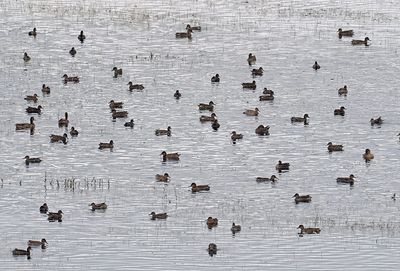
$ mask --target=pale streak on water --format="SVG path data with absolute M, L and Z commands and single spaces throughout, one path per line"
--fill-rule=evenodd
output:
M 75 3 L 64 1 L 5 1 L 0 4 L 1 39 L 0 124 L 0 177 L 4 180 L 0 189 L 0 263 L 3 270 L 208 270 L 362 270 L 397 270 L 399 263 L 399 205 L 389 197 L 399 190 L 399 143 L 396 135 L 399 131 L 398 53 L 400 10 L 395 1 L 247 1 L 82 1 Z M 37 118 L 37 133 L 15 132 L 15 123 L 28 121 L 23 96 L 37 92 L 45 112 Z M 49 134 L 63 134 L 56 121 L 69 111 L 71 123 L 81 132 L 65 146 L 49 143 Z M 214 101 L 221 126 L 219 132 L 212 132 L 209 124 L 200 124 L 196 103 Z M 112 99 L 122 101 L 136 124 L 134 129 L 126 129 L 120 119 L 112 123 L 107 102 Z M 240 83 L 252 80 L 246 58 L 250 51 L 258 57 L 257 65 L 265 69 L 264 77 L 257 78 L 257 91 L 242 91 Z M 44 238 L 50 243 L 46 250 L 34 249 L 31 260 L 10 255 L 14 247 L 24 248 L 28 239 Z M 275 184 L 257 184 L 254 177 L 275 174 L 274 165 L 279 159 L 292 163 L 291 171 L 277 175 L 281 179 Z M 338 39 L 335 32 L 339 27 L 355 29 L 355 38 L 370 37 L 372 46 L 352 47 L 349 38 Z M 65 214 L 63 223 L 49 223 L 37 208 L 46 200 L 52 212 L 61 208 Z M 187 23 L 204 27 L 191 41 L 175 39 L 174 32 L 183 31 Z M 298 237 L 296 228 L 299 224 L 322 227 L 321 235 Z M 182 153 L 181 162 L 162 164 L 159 155 L 162 150 Z M 192 181 L 211 184 L 210 193 L 190 194 L 188 186 Z M 257 101 L 262 89 L 267 86 L 275 91 L 277 99 L 273 103 Z M 290 197 L 296 192 L 312 194 L 313 203 L 295 205 Z M 289 118 L 307 112 L 311 117 L 310 126 L 291 125 Z M 357 181 L 353 188 L 336 184 L 335 177 L 357 175 Z M 345 152 L 328 155 L 325 144 L 329 141 L 344 144 Z M 87 204 L 106 200 L 110 207 L 104 212 L 91 212 Z M 81 76 L 81 83 L 63 85 L 60 78 L 64 73 Z M 154 183 L 154 174 L 167 172 L 173 177 L 169 185 Z M 271 136 L 257 137 L 253 130 L 260 124 L 271 125 Z M 368 166 L 360 159 L 365 148 L 371 148 L 377 158 Z M 26 155 L 43 157 L 42 164 L 25 167 L 22 158 Z M 172 126 L 173 137 L 154 137 L 154 129 Z M 151 221 L 148 216 L 151 211 L 166 212 L 170 215 L 166 221 Z M 127 92 L 127 81 L 144 84 L 146 88 L 142 93 Z M 114 139 L 116 147 L 113 152 L 97 150 L 97 144 Z M 233 130 L 243 133 L 245 138 L 235 145 L 230 144 L 229 133 Z M 208 216 L 219 217 L 219 226 L 209 231 L 204 222 Z M 381 115 L 385 121 L 381 128 L 371 128 L 367 120 Z M 259 107 L 261 111 L 259 118 L 245 117 L 242 110 Z M 205 249 L 210 242 L 216 243 L 220 249 L 215 257 L 210 257 Z M 112 79 L 112 66 L 123 67 L 123 78 Z M 334 117 L 332 111 L 343 105 L 348 109 L 345 117 Z M 63 186 L 66 178 L 76 178 L 77 186 L 74 191 Z M 242 225 L 242 231 L 233 237 L 229 229 L 232 222 Z M 337 97 L 337 88 L 348 84 L 349 96 Z M 210 85 L 209 78 L 219 72 L 223 81 L 218 85 Z M 43 82 L 51 86 L 51 95 L 43 97 L 40 90 Z M 76 38 L 80 30 L 84 30 L 88 39 L 81 45 Z M 22 58 L 24 50 L 32 57 L 32 62 L 24 65 Z M 39 33 L 36 40 L 26 35 L 35 26 Z M 74 59 L 67 53 L 73 45 L 79 51 Z M 316 59 L 322 67 L 317 73 L 310 68 Z M 184 96 L 177 102 L 172 95 L 177 88 Z

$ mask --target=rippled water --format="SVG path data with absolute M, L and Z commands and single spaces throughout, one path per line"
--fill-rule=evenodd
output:
M 398 270 L 400 240 L 399 205 L 390 196 L 399 191 L 399 100 L 396 81 L 399 70 L 398 40 L 400 23 L 400 9 L 395 1 L 240 1 L 82 1 L 75 3 L 64 1 L 6 1 L 0 3 L 1 40 L 0 159 L 0 242 L 0 261 L 4 270 L 225 270 L 361 270 Z M 24 96 L 37 93 L 44 110 L 36 119 L 35 133 L 15 132 L 15 123 L 28 121 Z M 70 138 L 67 145 L 49 143 L 49 134 L 63 134 L 56 122 L 67 110 L 71 123 L 80 133 L 77 138 Z M 197 104 L 216 102 L 215 110 L 222 128 L 213 133 L 209 123 L 201 124 Z M 108 103 L 112 99 L 125 102 L 124 108 L 135 121 L 134 129 L 123 127 L 124 120 L 112 121 Z M 10 255 L 13 248 L 26 248 L 26 240 L 46 238 L 49 243 L 47 250 L 34 249 L 30 260 Z M 356 39 L 371 38 L 371 46 L 350 46 L 350 38 L 337 39 L 336 29 L 354 29 Z M 62 209 L 65 214 L 62 222 L 49 223 L 37 210 L 46 201 L 53 212 Z M 183 31 L 187 23 L 202 26 L 203 32 L 194 32 L 192 41 L 175 39 L 175 32 Z M 252 79 L 246 60 L 249 51 L 257 56 L 256 67 L 263 66 L 264 76 Z M 321 228 L 321 234 L 300 237 L 296 228 L 300 224 Z M 163 163 L 159 155 L 163 150 L 181 153 L 181 162 Z M 211 184 L 211 192 L 193 194 L 188 190 L 191 182 Z M 353 173 L 357 178 L 354 187 L 336 184 L 335 178 Z M 274 102 L 258 102 L 263 87 L 274 89 L 276 96 Z M 312 195 L 312 203 L 295 205 L 291 197 L 295 193 Z M 290 116 L 311 116 L 309 126 L 290 124 Z M 325 144 L 330 141 L 344 145 L 345 152 L 329 154 Z M 274 184 L 256 183 L 255 177 L 276 174 L 280 179 Z M 106 201 L 109 207 L 105 212 L 91 212 L 88 203 Z M 271 136 L 258 137 L 253 131 L 259 124 L 270 125 Z M 291 163 L 290 171 L 278 175 L 274 167 L 278 160 Z M 80 84 L 62 84 L 63 73 L 81 76 Z M 26 167 L 22 158 L 26 155 L 43 158 L 43 163 Z M 167 221 L 151 221 L 148 215 L 152 211 L 169 213 Z M 145 84 L 144 92 L 127 92 L 129 81 Z M 172 127 L 172 137 L 155 137 L 154 129 Z M 154 175 L 165 172 L 172 177 L 168 185 L 155 182 Z M 219 226 L 209 231 L 204 222 L 210 216 L 219 218 Z M 366 147 L 376 155 L 369 165 L 360 158 Z M 112 140 L 116 143 L 113 151 L 97 149 L 98 143 Z M 244 139 L 232 145 L 229 133 L 234 130 L 244 134 Z M 255 107 L 261 110 L 259 117 L 249 117 L 242 114 L 245 109 Z M 380 116 L 386 121 L 381 127 L 371 127 L 368 119 Z M 219 249 L 216 256 L 210 257 L 206 250 L 210 242 L 216 243 Z M 242 90 L 241 82 L 257 81 L 257 90 Z M 112 78 L 112 66 L 124 68 L 122 78 Z M 349 89 L 348 97 L 338 97 L 336 90 L 346 84 Z M 345 117 L 333 116 L 333 110 L 342 106 L 347 108 Z M 232 222 L 242 225 L 242 231 L 233 236 L 230 230 Z M 51 95 L 43 96 L 40 89 L 43 82 L 51 87 Z M 221 75 L 221 84 L 210 84 L 210 77 L 216 73 Z M 81 45 L 76 37 L 83 29 L 88 39 Z M 36 39 L 26 35 L 35 26 L 39 33 Z M 317 73 L 310 67 L 316 59 L 322 67 Z M 22 59 L 25 50 L 33 58 L 26 65 Z M 179 102 L 172 97 L 177 88 L 183 95 Z M 68 52 L 73 45 L 78 52 L 73 59 Z M 70 186 L 70 179 L 75 179 L 75 187 Z

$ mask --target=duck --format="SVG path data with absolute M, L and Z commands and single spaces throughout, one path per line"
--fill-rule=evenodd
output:
M 99 148 L 97 149 L 107 149 L 105 148 L 113 149 L 114 145 L 113 144 L 113 140 L 109 140 L 111 141 L 108 143 L 99 143 Z
M 77 130 L 72 126 L 70 130 L 70 134 L 73 138 L 74 137 L 78 136 L 79 133 L 78 130 Z
M 32 95 L 28 95 L 23 99 L 29 101 L 34 101 L 32 102 L 36 103 L 38 99 L 38 95 L 36 93 Z
M 256 83 L 257 82 L 253 81 L 250 83 L 242 83 L 242 87 L 246 89 L 256 89 Z
M 259 125 L 255 130 L 255 133 L 258 135 L 269 135 L 269 130 L 270 126 Z
M 213 113 L 209 116 L 203 115 L 199 117 L 200 122 L 207 122 L 212 121 L 212 122 L 216 120 L 217 117 L 215 113 Z
M 47 203 L 43 203 L 45 204 L 41 205 L 39 209 L 40 213 L 47 213 L 48 212 L 48 208 Z
M 31 248 L 32 250 L 31 246 L 28 246 L 26 250 L 20 249 L 15 248 L 12 252 L 13 255 L 17 256 L 21 255 L 25 255 L 30 256 Z
M 372 125 L 379 125 L 383 124 L 383 120 L 380 115 L 379 117 L 375 119 L 371 118 L 370 123 Z
M 353 30 L 342 30 L 342 28 L 339 28 L 337 32 L 338 32 L 338 35 L 340 39 L 343 36 L 352 37 L 354 33 L 353 34 Z
M 133 84 L 131 81 L 128 83 L 129 87 L 129 91 L 138 90 L 143 90 L 145 87 L 141 84 Z
M 167 160 L 173 160 L 177 161 L 180 160 L 180 154 L 178 153 L 166 153 L 164 150 L 160 155 L 164 156 L 163 157 L 163 161 L 165 162 Z
M 114 78 L 119 77 L 117 76 L 122 76 L 122 68 L 117 69 L 119 68 L 116 67 L 113 67 L 112 71 L 114 71 Z
M 242 113 L 248 116 L 258 116 L 259 114 L 259 109 L 257 107 L 253 110 L 254 109 L 247 109 Z
M 374 156 L 370 150 L 371 149 L 366 149 L 364 154 L 363 155 L 364 160 L 369 161 L 373 159 L 374 157 Z
M 208 249 L 207 250 L 210 256 L 212 256 L 216 254 L 217 254 L 217 245 L 215 243 L 211 243 L 208 245 Z
M 176 38 L 186 38 L 191 39 L 192 37 L 192 29 L 187 29 L 187 31 L 185 32 L 177 32 L 175 35 Z
M 103 210 L 107 209 L 108 206 L 107 205 L 105 202 L 96 204 L 93 202 L 90 204 L 88 205 L 91 206 L 92 210 L 92 211 L 99 210 Z
M 236 133 L 236 131 L 232 131 L 231 136 L 231 140 L 234 141 L 238 140 L 239 139 L 243 139 L 243 135 L 241 134 Z
M 232 223 L 232 225 L 231 230 L 234 235 L 236 232 L 242 231 L 241 230 L 241 226 L 239 225 L 234 224 L 236 223 Z
M 128 116 L 128 112 L 126 111 L 117 111 L 114 109 L 112 109 L 112 117 L 113 119 L 120 118 L 126 118 Z
M 308 124 L 309 115 L 308 114 L 304 114 L 304 116 L 302 117 L 293 117 L 291 118 L 291 122 L 303 122 L 304 124 Z
M 30 107 L 30 106 L 26 108 L 26 112 L 28 113 L 32 113 L 30 114 L 34 113 L 41 114 L 41 109 L 42 109 L 44 108 L 40 105 L 37 107 Z
M 339 151 L 343 151 L 343 145 L 335 145 L 331 142 L 328 142 L 327 147 L 329 152 Z
M 196 183 L 192 183 L 190 187 L 191 187 L 191 191 L 195 193 L 195 192 L 208 191 L 210 190 L 210 186 L 208 185 L 197 185 Z
M 50 87 L 45 85 L 44 83 L 42 86 L 42 93 L 46 94 L 50 94 Z
M 78 83 L 80 80 L 78 76 L 69 76 L 66 74 L 65 74 L 61 77 L 65 80 L 63 80 L 65 84 L 69 82 Z
M 252 72 L 251 72 L 253 76 L 262 76 L 263 74 L 263 69 L 264 68 L 260 67 L 257 69 L 253 69 Z
M 212 83 L 219 82 L 220 82 L 220 79 L 219 74 L 214 75 L 216 76 L 212 76 L 211 81 Z
M 353 45 L 363 45 L 368 46 L 368 41 L 369 41 L 371 40 L 367 37 L 366 36 L 364 40 L 352 40 L 351 43 Z
M 300 202 L 308 203 L 311 202 L 312 197 L 309 195 L 301 195 L 301 196 L 297 193 L 292 197 L 296 199 L 294 199 L 296 204 Z
M 219 124 L 217 119 L 215 119 L 212 124 L 211 126 L 213 130 L 217 131 L 220 127 L 220 124 Z
M 302 225 L 299 225 L 297 229 L 300 229 L 301 230 L 300 234 L 319 234 L 321 230 L 319 229 L 321 228 L 306 228 Z
M 198 104 L 199 111 L 200 110 L 208 110 L 212 112 L 214 109 L 214 105 L 215 105 L 213 101 L 211 101 L 207 104 L 202 103 Z
M 39 158 L 37 158 L 26 156 L 22 159 L 25 159 L 25 163 L 28 165 L 31 163 L 40 163 L 42 160 Z
M 48 215 L 48 220 L 62 220 L 62 218 L 63 212 L 61 210 L 57 210 L 59 211 L 55 213 L 51 212 L 50 212 L 46 215 Z
M 58 125 L 61 126 L 68 126 L 69 122 L 68 118 L 68 114 L 69 113 L 65 112 L 64 116 L 65 117 L 58 120 Z
M 349 177 L 339 177 L 335 180 L 337 180 L 337 183 L 344 183 L 352 185 L 354 184 L 354 180 L 355 176 L 352 174 L 350 174 Z
M 344 87 L 338 89 L 338 94 L 341 95 L 347 95 L 348 91 L 347 89 L 347 85 L 342 86 Z
M 28 55 L 25 51 L 24 54 L 23 60 L 26 62 L 30 61 L 31 59 L 30 55 L 29 57 Z
M 279 180 L 275 175 L 271 175 L 271 177 L 270 178 L 266 177 L 258 177 L 256 178 L 256 182 L 260 183 L 261 182 L 276 182 L 274 181 Z
M 125 122 L 124 126 L 127 127 L 133 128 L 134 126 L 134 121 L 132 118 L 129 122 Z
M 163 175 L 161 174 L 156 174 L 155 177 L 156 181 L 159 182 L 169 182 L 170 177 L 168 173 L 164 173 Z
M 47 239 L 42 238 L 44 239 L 39 240 L 41 241 L 37 240 L 28 240 L 27 244 L 32 247 L 33 246 L 42 246 L 42 248 L 45 248 L 46 244 L 48 244 L 46 240 Z
M 218 225 L 218 219 L 216 218 L 208 217 L 208 220 L 207 218 L 206 223 L 209 229 Z
M 262 95 L 260 96 L 259 97 L 259 101 L 272 101 L 274 100 L 274 96 L 272 95 Z
M 317 62 L 316 60 L 312 67 L 315 71 L 316 70 L 320 69 L 320 66 Z
M 264 88 L 263 90 L 263 94 L 266 95 L 274 96 L 274 91 L 270 89 Z
M 77 52 L 75 48 L 73 47 L 69 50 L 69 54 L 74 57 L 75 56 Z
M 247 60 L 247 61 L 249 64 L 250 65 L 255 63 L 256 61 L 256 56 L 251 53 L 249 53 Z
M 176 90 L 175 94 L 174 92 L 174 96 L 176 99 L 180 99 L 182 95 L 179 91 L 180 90 Z
M 121 108 L 122 108 L 124 103 L 122 102 L 115 102 L 114 100 L 110 100 L 109 105 L 110 109 Z
M 155 130 L 155 135 L 158 136 L 164 135 L 171 136 L 171 128 L 169 125 L 166 130 L 160 129 Z
M 154 211 L 149 214 L 151 216 L 151 220 L 162 219 L 166 219 L 168 217 L 167 213 L 155 213 Z
M 342 105 L 339 109 L 335 109 L 334 111 L 334 115 L 339 115 L 344 116 L 345 114 L 345 109 L 347 109 L 343 106 Z
M 78 36 L 78 39 L 82 44 L 86 38 L 86 37 L 83 33 L 83 32 L 82 30 Z
M 61 143 L 67 144 L 67 137 L 68 137 L 66 133 L 65 133 L 61 136 L 62 135 L 57 135 L 51 134 L 50 137 L 50 142 L 52 143 L 56 143 L 61 142 L 59 143 L 63 142 Z
M 189 24 L 186 25 L 186 30 L 190 30 L 189 29 L 193 31 L 199 31 L 200 33 L 201 29 L 201 26 L 192 26 Z
M 16 130 L 24 130 L 29 129 L 33 130 L 35 127 L 34 121 L 34 117 L 31 117 L 30 119 L 30 123 L 17 123 L 16 126 Z
M 37 32 L 36 28 L 33 28 L 33 30 L 28 32 L 28 35 L 31 36 L 36 37 L 37 33 Z
M 281 159 L 280 161 L 279 159 L 278 164 L 276 164 L 276 170 L 280 171 L 285 170 L 289 170 L 289 168 L 290 164 L 288 163 L 282 163 Z

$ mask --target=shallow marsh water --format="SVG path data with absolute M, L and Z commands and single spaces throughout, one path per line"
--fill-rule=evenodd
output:
M 398 40 L 400 23 L 400 8 L 392 1 L 250 1 L 246 2 L 206 1 L 81 1 L 74 3 L 63 1 L 6 1 L 0 3 L 1 42 L 0 69 L 1 73 L 0 90 L 0 176 L 3 180 L 0 186 L 0 262 L 5 270 L 205 270 L 211 267 L 217 270 L 331 270 L 340 268 L 348 270 L 397 270 L 400 262 L 398 249 L 400 241 L 399 203 L 390 199 L 393 193 L 399 193 L 399 106 L 400 96 L 396 82 L 399 70 Z M 15 131 L 15 123 L 28 121 L 24 96 L 38 93 L 44 113 L 36 118 L 35 135 Z M 81 132 L 77 138 L 70 138 L 67 145 L 49 143 L 49 134 L 63 134 L 56 121 L 67 111 L 72 125 Z M 196 104 L 214 101 L 221 128 L 216 132 L 198 121 L 199 116 L 209 112 L 198 112 Z M 135 121 L 134 129 L 123 127 L 124 120 L 112 121 L 108 104 L 111 99 L 125 102 L 124 108 Z M 13 248 L 25 248 L 27 240 L 46 238 L 50 245 L 46 250 L 34 249 L 30 260 L 10 255 Z M 339 27 L 355 29 L 355 39 L 371 38 L 371 46 L 350 46 L 351 38 L 338 39 L 336 31 Z M 62 222 L 49 223 L 37 210 L 46 201 L 53 212 L 62 209 L 65 214 Z M 203 31 L 194 33 L 191 41 L 175 38 L 175 32 L 183 31 L 187 23 L 202 25 Z M 296 229 L 299 224 L 321 227 L 321 235 L 299 237 Z M 162 163 L 159 153 L 163 150 L 181 153 L 181 162 Z M 188 190 L 191 182 L 211 184 L 211 192 L 194 194 Z M 336 184 L 335 178 L 353 173 L 357 178 L 354 187 Z M 276 96 L 274 102 L 258 102 L 263 87 L 274 89 Z M 290 124 L 290 116 L 300 116 L 307 112 L 311 117 L 309 126 Z M 312 203 L 295 205 L 291 196 L 296 193 L 312 195 Z M 330 141 L 344 145 L 345 152 L 329 154 L 325 144 Z M 105 212 L 91 212 L 88 203 L 106 201 L 109 207 Z M 280 180 L 274 184 L 258 184 L 254 178 L 276 174 Z M 278 160 L 291 163 L 290 171 L 278 175 L 274 167 Z M 254 130 L 259 124 L 270 125 L 271 136 L 256 136 Z M 26 155 L 43 158 L 43 163 L 26 167 L 22 159 Z M 148 215 L 152 211 L 169 213 L 167 221 L 151 221 Z M 80 75 L 80 84 L 62 84 L 61 75 Z M 144 92 L 127 92 L 128 81 L 145 84 Z M 360 158 L 366 147 L 375 153 L 375 159 L 368 165 Z M 172 137 L 155 137 L 154 129 L 172 127 Z M 112 140 L 116 143 L 113 152 L 97 149 L 98 143 Z M 171 174 L 171 182 L 166 185 L 154 181 L 154 174 Z M 210 231 L 204 221 L 210 216 L 219 218 L 219 226 Z M 229 133 L 234 130 L 244 134 L 244 139 L 232 145 Z M 218 254 L 211 258 L 205 250 L 210 242 L 218 244 Z M 261 110 L 259 117 L 246 117 L 243 109 L 255 107 Z M 368 119 L 380 116 L 386 121 L 381 127 L 371 127 Z M 242 90 L 241 82 L 257 81 L 256 91 Z M 250 51 L 257 56 L 257 64 L 250 68 L 245 60 Z M 251 68 L 264 67 L 264 76 L 252 79 Z M 112 78 L 112 66 L 124 68 L 122 78 Z M 349 89 L 348 97 L 339 97 L 336 90 L 346 84 Z M 333 116 L 333 110 L 342 106 L 347 108 L 345 117 Z M 232 222 L 242 225 L 242 231 L 233 236 L 230 230 Z M 43 96 L 40 89 L 43 82 L 51 87 L 51 95 Z M 221 74 L 221 84 L 210 84 L 210 77 L 216 73 Z M 81 45 L 76 37 L 83 29 L 88 39 Z M 64 185 L 66 179 L 75 178 L 75 190 Z M 40 34 L 34 39 L 26 34 L 35 26 Z M 310 67 L 316 59 L 322 67 L 317 73 Z M 23 63 L 22 56 L 25 51 L 33 58 L 29 63 Z M 177 88 L 183 93 L 179 102 L 172 97 Z M 78 54 L 73 58 L 67 53 L 73 45 Z

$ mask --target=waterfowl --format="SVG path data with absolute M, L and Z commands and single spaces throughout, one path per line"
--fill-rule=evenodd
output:
M 300 234 L 319 234 L 321 230 L 319 229 L 321 228 L 306 228 L 302 225 L 299 225 L 297 229 L 300 229 L 301 230 Z
M 50 87 L 45 85 L 44 83 L 42 86 L 42 92 L 45 94 L 50 94 Z
M 78 130 L 77 130 L 73 127 L 72 126 L 70 130 L 70 134 L 73 138 L 74 137 L 78 136 L 79 133 Z
M 29 165 L 31 163 L 40 163 L 42 160 L 39 158 L 33 158 L 32 156 L 32 158 L 28 156 L 26 156 L 22 159 L 26 159 L 25 160 L 26 165 Z
M 29 113 L 34 113 L 41 114 L 41 109 L 42 109 L 44 108 L 40 105 L 37 107 L 30 107 L 30 106 L 26 108 L 26 112 Z
M 82 30 L 78 36 L 78 39 L 82 44 L 86 38 L 86 37 L 83 33 L 83 32 Z
M 158 136 L 164 135 L 171 136 L 171 128 L 169 125 L 166 130 L 160 129 L 155 130 L 155 135 Z
M 317 62 L 316 60 L 312 67 L 315 71 L 316 70 L 320 69 L 320 66 Z
M 31 60 L 31 59 L 30 55 L 29 57 L 28 55 L 25 51 L 23 59 L 26 63 L 27 62 Z
M 113 140 L 109 140 L 111 141 L 108 143 L 99 143 L 99 148 L 97 149 L 107 149 L 105 148 L 113 149 L 114 145 L 113 144 Z
M 180 154 L 178 153 L 166 153 L 164 150 L 160 155 L 164 156 L 163 157 L 163 161 L 170 160 L 180 160 Z
M 177 32 L 175 35 L 176 38 L 186 38 L 191 39 L 192 37 L 192 29 L 187 29 L 187 31 L 185 32 Z
M 50 212 L 46 215 L 48 215 L 48 220 L 60 220 L 58 221 L 62 220 L 62 216 L 63 212 L 60 210 L 59 209 L 57 213 L 54 213 Z
M 300 202 L 304 202 L 306 203 L 311 202 L 311 198 L 313 198 L 309 195 L 303 195 L 301 196 L 297 193 L 292 197 L 296 198 L 294 199 L 296 204 Z
M 128 84 L 129 86 L 129 90 L 132 91 L 136 89 L 137 90 L 143 90 L 144 88 L 145 87 L 141 84 L 134 84 L 130 81 Z
M 163 175 L 160 174 L 156 174 L 155 177 L 156 181 L 159 182 L 169 182 L 170 177 L 168 173 L 164 173 Z
M 36 28 L 33 28 L 33 30 L 28 32 L 29 37 L 30 36 L 32 36 L 36 37 L 37 33 L 37 32 Z
M 92 210 L 92 211 L 97 210 L 102 210 L 107 209 L 107 204 L 103 202 L 104 203 L 100 203 L 96 204 L 93 202 L 90 204 L 88 205 L 91 206 Z
M 116 67 L 113 67 L 112 71 L 114 71 L 114 78 L 119 77 L 117 76 L 122 76 L 122 68 L 117 69 L 119 68 Z
M 67 134 L 65 133 L 61 136 L 62 135 L 57 135 L 51 134 L 50 137 L 50 142 L 53 143 L 61 142 L 65 144 L 67 144 Z
M 326 145 L 329 147 L 327 147 L 329 152 L 339 151 L 343 151 L 343 145 L 335 145 L 331 143 L 333 142 L 330 142 Z
M 214 107 L 214 105 L 215 105 L 213 101 L 211 101 L 207 104 L 202 103 L 198 104 L 199 111 L 200 110 L 206 110 L 213 111 Z
M 288 163 L 282 163 L 281 159 L 280 161 L 279 159 L 278 164 L 276 164 L 276 170 L 280 171 L 285 170 L 289 170 L 289 168 L 290 164 Z
M 339 38 L 343 37 L 341 36 L 345 36 L 352 37 L 353 35 L 353 30 L 342 30 L 342 28 L 339 28 L 337 32 L 338 32 Z
M 23 99 L 29 101 L 34 101 L 32 102 L 36 103 L 38 99 L 38 95 L 36 93 L 33 95 L 28 95 Z
M 207 218 L 206 223 L 209 229 L 218 225 L 218 219 L 216 218 L 208 217 L 208 220 Z
M 257 108 L 253 109 L 255 110 L 251 109 L 247 109 L 242 113 L 248 116 L 258 116 L 259 112 L 259 109 Z
M 234 141 L 238 140 L 239 139 L 243 139 L 243 135 L 241 134 L 236 133 L 236 131 L 232 131 L 231 136 L 231 140 Z
M 75 48 L 73 47 L 72 47 L 69 52 L 70 55 L 74 57 L 75 56 L 77 52 Z
M 212 82 L 220 82 L 220 79 L 219 74 L 214 75 L 216 76 L 212 76 L 211 81 Z
M 109 103 L 109 105 L 110 109 L 121 108 L 122 108 L 124 103 L 122 102 L 116 102 L 113 100 L 112 99 Z
M 129 122 L 125 122 L 124 126 L 127 127 L 133 128 L 134 126 L 134 121 L 132 118 Z
M 191 191 L 193 192 L 208 191 L 210 190 L 210 186 L 208 185 L 197 185 L 196 183 L 192 183 L 190 187 L 191 187 Z
M 343 106 L 342 105 L 339 109 L 335 109 L 334 111 L 334 115 L 339 115 L 344 116 L 345 114 L 345 109 L 347 109 Z
M 126 111 L 117 111 L 114 109 L 112 109 L 112 117 L 113 119 L 120 118 L 126 118 L 128 116 L 128 112 Z
M 216 120 L 216 116 L 217 117 L 215 113 L 213 113 L 209 116 L 205 116 L 205 115 L 200 116 L 199 120 L 201 121 L 199 122 L 205 122 L 212 121 L 212 122 Z
M 27 244 L 29 245 L 27 246 L 42 246 L 43 249 L 47 243 L 48 244 L 46 240 L 47 239 L 42 238 L 44 239 L 39 240 L 41 241 L 35 240 L 28 240 Z
M 293 117 L 291 118 L 291 122 L 303 122 L 304 124 L 308 124 L 309 115 L 308 114 L 304 114 L 304 116 L 302 117 Z
M 78 83 L 80 80 L 78 76 L 69 76 L 66 74 L 65 74 L 61 77 L 65 80 L 63 80 L 65 84 L 69 82 Z
M 274 96 L 272 95 L 262 95 L 260 96 L 259 97 L 259 101 L 270 101 L 274 100 Z
M 242 87 L 248 89 L 256 89 L 256 82 L 254 81 L 250 83 L 242 83 Z
M 250 65 L 255 63 L 256 61 L 256 56 L 251 53 L 249 53 L 247 60 L 247 61 L 249 64 Z
M 193 31 L 201 31 L 201 26 L 192 26 L 189 24 L 186 25 L 186 30 L 190 30 L 189 29 Z
M 68 114 L 69 113 L 65 112 L 64 116 L 65 117 L 58 120 L 58 125 L 61 126 L 68 126 L 69 122 L 68 118 Z
M 175 94 L 174 92 L 174 96 L 176 99 L 180 99 L 182 95 L 179 91 L 180 90 L 176 90 Z
M 256 178 L 256 182 L 274 182 L 279 179 L 274 175 L 273 174 L 270 178 L 266 177 L 258 177 Z
M 20 249 L 15 248 L 12 252 L 13 255 L 25 255 L 30 256 L 31 246 L 28 246 L 26 250 Z
M 263 90 L 263 94 L 267 95 L 274 96 L 274 91 L 270 89 L 264 88 Z
M 48 208 L 47 203 L 44 203 L 39 209 L 40 213 L 47 213 L 48 212 Z
M 221 124 L 219 124 L 217 119 L 215 119 L 212 124 L 211 126 L 213 130 L 217 131 L 219 129 L 220 125 Z
M 396 193 L 394 193 L 391 198 L 394 202 L 396 199 Z
M 263 74 L 263 69 L 264 68 L 260 67 L 257 69 L 253 69 L 252 72 L 251 72 L 253 76 L 262 76 Z
M 217 254 L 217 245 L 213 243 L 211 243 L 208 245 L 208 249 L 207 250 L 210 256 L 212 256 L 216 254 Z
M 369 38 L 367 37 L 366 36 L 364 40 L 352 40 L 351 43 L 353 45 L 363 45 L 368 46 L 368 44 Z
M 30 123 L 17 123 L 16 126 L 16 130 L 24 130 L 29 129 L 33 130 L 35 127 L 34 121 L 34 117 L 31 117 L 30 119 Z
M 374 156 L 370 150 L 371 149 L 366 149 L 364 155 L 363 153 L 363 158 L 367 161 L 371 160 L 375 157 Z
M 239 225 L 235 225 L 235 223 L 232 223 L 232 225 L 231 229 L 232 233 L 235 233 L 241 231 L 241 226 Z
M 341 95 L 347 95 L 348 91 L 347 89 L 347 85 L 344 85 L 344 87 L 338 89 L 338 94 Z
M 269 130 L 270 126 L 259 125 L 255 130 L 255 133 L 259 135 L 269 135 Z
M 354 184 L 354 180 L 355 176 L 352 174 L 350 174 L 349 177 L 339 177 L 335 180 L 337 180 L 337 183 L 344 183 L 352 185 Z
M 167 213 L 155 213 L 154 211 L 149 214 L 151 216 L 151 220 L 162 219 L 166 219 L 168 217 Z
M 372 126 L 373 125 L 381 125 L 383 123 L 383 119 L 381 117 L 381 116 L 376 119 L 371 118 L 370 122 Z

